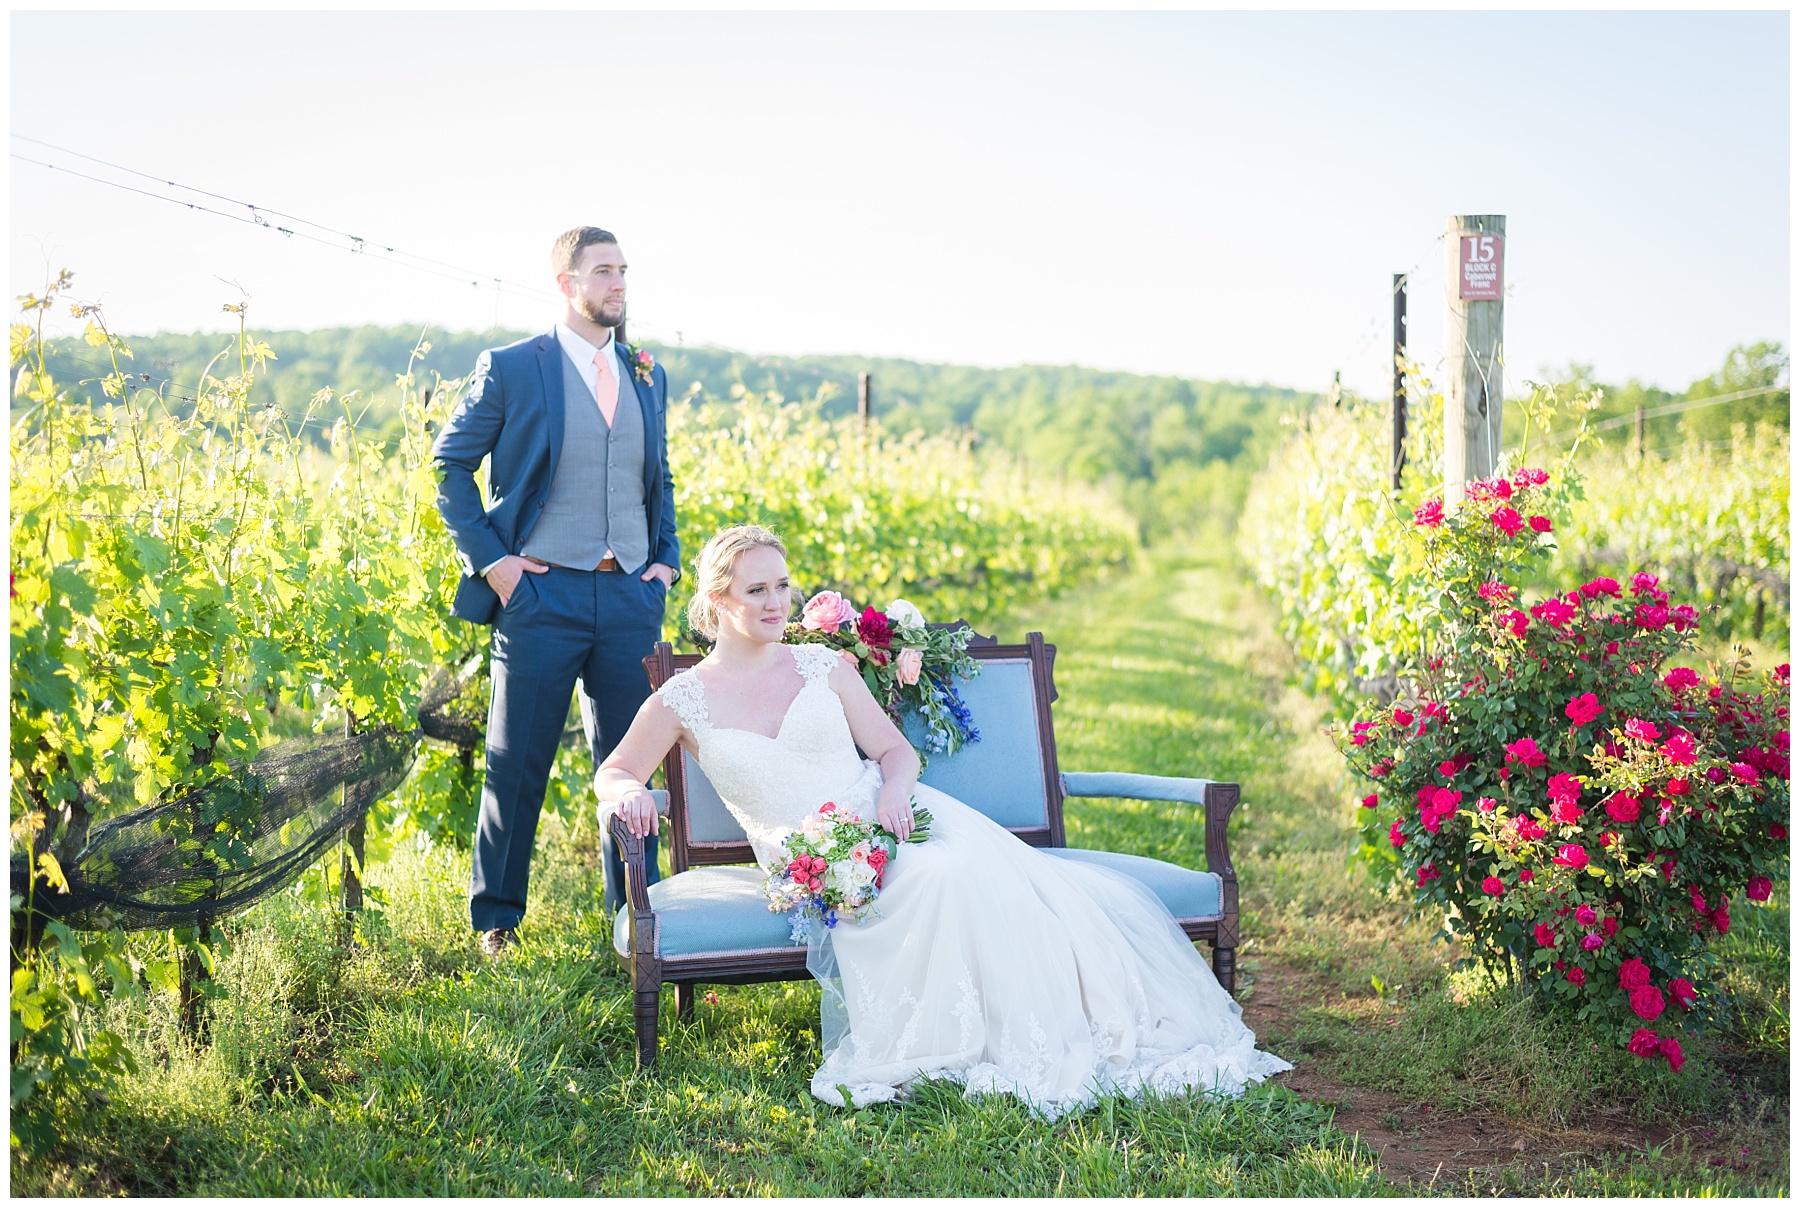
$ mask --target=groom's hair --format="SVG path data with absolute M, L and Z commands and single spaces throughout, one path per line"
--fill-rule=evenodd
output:
M 559 274 L 573 271 L 582 249 L 595 244 L 617 244 L 617 239 L 611 232 L 592 226 L 581 226 L 572 229 L 559 236 L 553 245 L 552 254 L 553 271 Z

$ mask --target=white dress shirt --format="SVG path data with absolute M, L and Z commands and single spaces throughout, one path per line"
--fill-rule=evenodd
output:
M 604 345 L 597 346 L 590 343 L 566 325 L 559 322 L 555 329 L 556 337 L 563 352 L 576 369 L 592 395 L 597 385 L 594 358 L 602 350 L 614 356 L 613 372 L 615 391 L 615 406 L 623 397 L 623 375 L 619 368 L 617 355 L 614 351 L 614 335 L 612 329 L 607 329 L 607 339 Z

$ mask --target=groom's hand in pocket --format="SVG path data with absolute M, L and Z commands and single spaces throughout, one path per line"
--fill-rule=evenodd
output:
M 653 578 L 660 579 L 666 589 L 671 588 L 675 575 L 674 569 L 662 563 L 653 562 L 648 565 L 640 576 L 641 581 L 648 581 Z
M 533 562 L 519 555 L 508 555 L 488 569 L 484 577 L 499 597 L 503 609 L 510 603 L 510 598 L 525 572 L 540 574 L 548 571 L 548 566 Z

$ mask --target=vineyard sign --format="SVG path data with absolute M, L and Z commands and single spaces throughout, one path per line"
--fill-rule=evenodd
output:
M 1460 236 L 1459 277 L 1459 299 L 1466 301 L 1483 300 L 1499 301 L 1502 297 L 1503 236 L 1496 234 L 1477 234 Z

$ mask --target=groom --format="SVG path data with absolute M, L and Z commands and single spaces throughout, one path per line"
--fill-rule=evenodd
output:
M 480 354 L 468 393 L 437 436 L 432 452 L 442 475 L 437 504 L 464 563 L 452 615 L 494 628 L 484 784 L 473 856 L 469 911 L 485 955 L 495 956 L 513 943 L 526 908 L 529 867 L 548 777 L 578 679 L 583 693 L 581 714 L 595 766 L 612 751 L 650 691 L 642 661 L 659 638 L 667 591 L 679 573 L 679 553 L 665 435 L 666 378 L 662 367 L 622 347 L 614 335 L 625 319 L 625 261 L 614 235 L 588 225 L 566 232 L 553 244 L 552 263 L 566 307 L 552 332 Z M 624 870 L 602 826 L 607 904 L 613 910 L 623 896 Z M 487 507 L 473 475 L 490 457 Z M 646 847 L 646 865 L 655 881 L 654 845 Z

